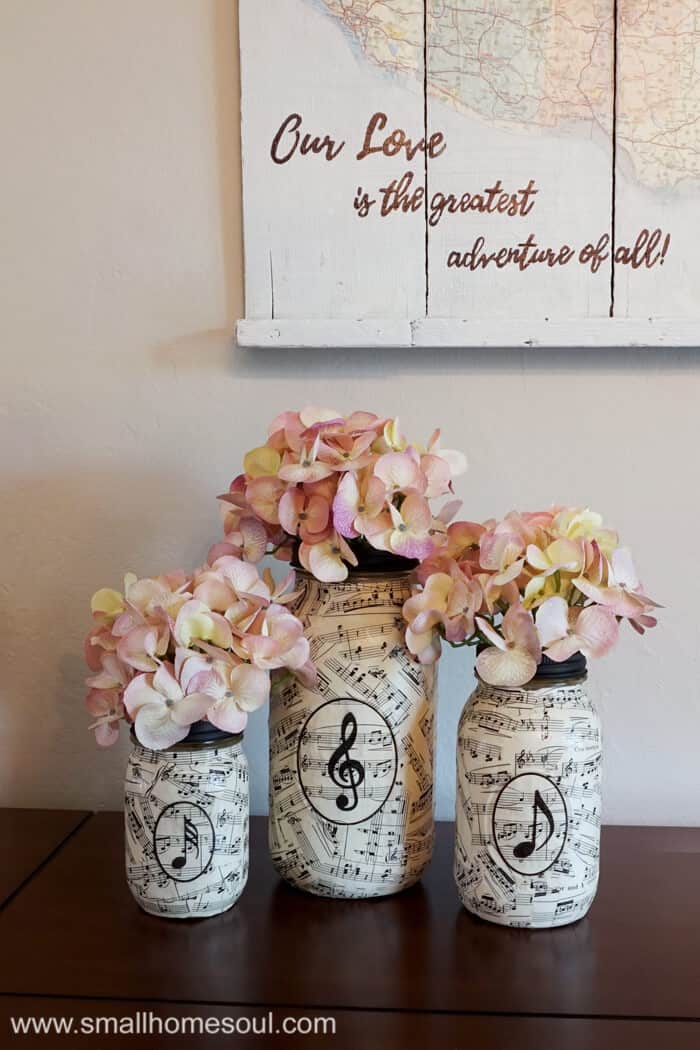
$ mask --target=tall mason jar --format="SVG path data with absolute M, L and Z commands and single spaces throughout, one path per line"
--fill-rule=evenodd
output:
M 580 654 L 561 665 L 544 659 L 535 678 L 518 690 L 490 686 L 480 680 L 463 711 L 458 727 L 457 762 L 456 833 L 454 873 L 460 899 L 467 909 L 484 920 L 512 927 L 545 928 L 573 923 L 588 913 L 598 885 L 601 814 L 601 735 L 598 715 L 586 692 L 586 662 Z
M 141 908 L 152 914 L 173 918 L 199 918 L 219 914 L 235 904 L 247 883 L 249 856 L 249 789 L 248 766 L 242 743 L 242 735 L 227 735 L 206 722 L 194 724 L 187 738 L 169 750 L 154 751 L 140 745 L 132 731 L 132 748 L 127 767 L 125 783 L 126 872 L 129 889 Z
M 411 594 L 411 568 L 400 571 L 354 571 L 343 583 L 323 583 L 298 569 L 298 584 L 302 592 L 294 611 L 303 623 L 318 672 L 318 688 L 310 689 L 293 680 L 273 695 L 270 718 L 269 845 L 274 867 L 285 880 L 311 893 L 332 898 L 361 898 L 381 896 L 404 890 L 419 880 L 430 860 L 434 841 L 433 792 L 433 754 L 435 671 L 415 664 L 405 647 L 402 606 Z

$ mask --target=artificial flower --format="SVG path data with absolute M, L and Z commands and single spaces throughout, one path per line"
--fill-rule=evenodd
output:
M 343 538 L 338 533 L 334 533 L 314 544 L 302 543 L 299 548 L 299 560 L 302 566 L 318 579 L 327 582 L 341 582 L 347 578 L 348 573 L 347 564 L 357 566 L 359 560 Z
M 303 627 L 299 620 L 282 606 L 272 605 L 266 612 L 261 633 L 257 635 L 251 635 L 247 641 L 248 649 L 254 664 L 262 669 L 269 670 L 284 667 L 293 669 L 302 667 L 309 658 L 309 644 L 303 633 Z
M 208 709 L 208 719 L 221 730 L 232 733 L 242 732 L 247 723 L 249 713 L 260 707 L 269 699 L 270 689 L 270 677 L 261 669 L 245 664 L 232 668 L 227 680 L 221 680 L 221 688 L 218 693 L 213 691 L 210 685 L 206 692 L 214 698 L 214 702 Z
M 241 662 L 224 652 L 219 653 L 216 657 L 193 655 L 179 649 L 176 658 L 176 673 L 179 665 L 179 679 L 186 692 L 197 692 L 206 695 L 210 702 L 206 714 L 209 721 L 223 731 L 235 734 L 243 732 L 247 723 L 249 713 L 260 707 L 268 700 L 271 686 L 269 673 L 256 667 Z
M 420 458 L 408 450 L 403 452 L 393 452 L 385 454 L 378 459 L 374 467 L 374 475 L 384 484 L 387 494 L 392 496 L 398 493 L 406 494 L 413 492 L 420 493 L 425 492 L 428 482 L 420 467 Z
M 279 471 L 279 478 L 283 481 L 295 484 L 303 482 L 310 482 L 319 481 L 333 473 L 333 468 L 320 460 L 318 456 L 321 440 L 321 435 L 318 433 L 311 444 L 303 446 L 298 460 L 292 460 L 286 461 Z
M 186 696 L 175 676 L 173 665 L 164 661 L 154 674 L 139 674 L 128 685 L 124 694 L 124 705 L 130 717 L 134 722 L 136 735 L 144 746 L 153 749 L 167 749 L 185 738 L 192 724 L 204 718 L 212 699 L 203 693 L 193 693 Z
M 154 671 L 158 668 L 160 660 L 166 653 L 169 641 L 169 630 L 166 623 L 153 625 L 145 624 L 136 626 L 131 629 L 123 636 L 118 638 L 117 653 L 122 662 L 139 671 Z
M 452 577 L 444 573 L 433 573 L 422 590 L 407 600 L 403 607 L 403 615 L 407 622 L 406 639 L 407 648 L 424 664 L 434 663 L 440 657 L 440 636 L 436 629 L 439 624 L 444 623 L 447 612 L 448 604 L 454 583 Z
M 178 645 L 189 647 L 193 642 L 204 641 L 225 648 L 231 644 L 232 639 L 230 626 L 223 615 L 212 612 L 205 602 L 194 598 L 186 602 L 178 614 L 174 627 L 173 634 Z
M 400 510 L 392 504 L 389 507 L 392 527 L 385 536 L 386 548 L 392 552 L 408 559 L 422 560 L 430 555 L 434 548 L 431 530 L 433 522 L 433 517 L 428 502 L 421 495 L 410 493 L 403 501 Z
M 618 622 L 613 612 L 603 606 L 570 607 L 562 597 L 551 597 L 545 601 L 536 614 L 537 630 L 546 655 L 555 662 L 564 662 L 579 652 L 588 658 L 603 656 L 615 645 L 618 635 Z
M 109 588 L 103 588 L 95 592 L 91 600 L 91 610 L 93 614 L 100 614 L 109 619 L 115 619 L 118 615 L 124 611 L 124 599 L 121 593 Z
M 87 678 L 86 683 L 90 688 L 107 690 L 122 689 L 126 686 L 133 676 L 133 670 L 120 659 L 116 653 L 105 651 L 100 654 L 99 661 L 99 669 L 97 673 Z
M 278 451 L 268 446 L 262 446 L 248 452 L 244 459 L 244 469 L 247 475 L 251 478 L 255 478 L 267 476 L 275 476 L 280 468 L 281 462 L 281 457 Z
M 340 535 L 346 538 L 355 538 L 373 533 L 376 520 L 386 507 L 386 491 L 384 483 L 370 472 L 363 472 L 359 478 L 355 472 L 347 472 L 339 482 L 333 504 L 333 520 L 336 528 Z
M 89 689 L 86 700 L 98 746 L 108 747 L 118 739 L 120 721 L 133 722 L 138 741 L 151 748 L 168 748 L 186 737 L 193 722 L 207 719 L 225 732 L 242 732 L 249 713 L 262 705 L 269 695 L 272 680 L 289 672 L 306 685 L 314 685 L 316 675 L 301 623 L 284 605 L 295 600 L 293 572 L 277 583 L 268 569 L 261 576 L 255 565 L 229 553 L 215 552 L 216 556 L 188 578 L 182 572 L 143 581 L 127 575 L 124 596 L 104 588 L 92 602 L 94 625 L 85 642 L 86 661 L 92 673 L 86 680 Z
M 256 562 L 266 551 L 285 561 L 297 556 L 301 566 L 325 583 L 345 580 L 350 568 L 358 564 L 357 553 L 362 544 L 400 556 L 428 558 L 447 545 L 447 525 L 454 513 L 454 503 L 435 514 L 429 501 L 452 493 L 454 477 L 467 467 L 462 453 L 440 447 L 440 432 L 435 430 L 426 447 L 408 441 L 396 419 L 381 418 L 371 412 L 357 411 L 345 417 L 333 409 L 310 405 L 299 412 L 283 411 L 269 424 L 267 444 L 254 448 L 244 459 L 244 473 L 235 478 L 223 500 L 224 542 L 213 547 L 209 559 L 227 552 Z M 254 535 L 245 536 L 244 522 L 257 517 L 260 527 Z M 423 497 L 427 504 L 408 499 L 413 496 Z M 346 541 L 358 541 L 355 550 Z
M 96 720 L 88 727 L 95 731 L 96 744 L 103 749 L 112 746 L 119 737 L 119 723 L 125 718 L 125 709 L 118 689 L 91 689 L 88 693 L 86 699 L 86 707 L 88 711 Z
M 515 687 L 526 683 L 534 674 L 543 654 L 555 662 L 563 662 L 579 652 L 590 659 L 606 654 L 617 641 L 620 621 L 627 620 L 639 634 L 656 625 L 657 603 L 644 594 L 629 552 L 620 546 L 617 533 L 605 525 L 601 516 L 587 508 L 559 508 L 522 514 L 513 511 L 500 521 L 451 523 L 446 530 L 446 544 L 422 563 L 417 574 L 417 594 L 404 605 L 410 651 L 423 663 L 433 663 L 438 656 L 441 638 L 454 645 L 480 645 L 476 669 L 487 682 Z
M 279 507 L 279 514 L 280 524 L 288 534 L 301 537 L 302 541 L 313 543 L 315 537 L 326 530 L 331 510 L 329 502 L 321 495 L 313 494 L 309 495 L 300 485 L 289 489 L 281 496 Z
M 480 631 L 491 644 L 477 656 L 476 669 L 481 678 L 490 684 L 507 688 L 521 685 L 534 676 L 541 658 L 541 646 L 531 613 L 520 604 L 514 604 L 509 607 L 503 618 L 499 631 L 481 617 L 476 617 L 476 623 Z

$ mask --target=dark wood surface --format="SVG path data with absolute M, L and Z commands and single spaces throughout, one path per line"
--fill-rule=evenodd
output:
M 0 956 L 0 990 L 12 994 L 129 999 L 328 1009 L 397 1010 L 586 1018 L 695 1020 L 700 1019 L 700 830 L 605 828 L 603 838 L 601 886 L 590 915 L 576 925 L 551 931 L 508 930 L 475 920 L 459 905 L 452 879 L 452 824 L 439 825 L 437 854 L 422 884 L 396 897 L 364 902 L 326 901 L 295 891 L 278 880 L 267 857 L 264 819 L 254 819 L 249 884 L 237 906 L 221 917 L 195 922 L 157 919 L 138 910 L 125 885 L 121 814 L 100 814 L 93 817 L 0 913 L 0 940 L 9 949 Z
M 21 809 L 1 809 L 0 814 L 0 907 L 11 897 L 36 870 L 90 815 L 84 811 Z
M 507 1017 L 401 1012 L 337 1010 L 331 1011 L 209 1006 L 198 1004 L 129 1003 L 67 999 L 0 997 L 0 1046 L 38 1048 L 107 1047 L 141 1048 L 163 1046 L 170 1050 L 209 1050 L 213 1047 L 236 1045 L 295 1048 L 328 1046 L 336 1050 L 506 1050 L 698 1050 L 700 1027 L 692 1022 L 673 1022 Z M 152 1035 L 114 1034 L 116 1025 L 140 1026 L 143 1033 L 150 1014 L 171 1025 L 170 1019 L 201 1019 L 202 1025 L 212 1018 L 223 1024 L 224 1019 L 260 1026 L 272 1014 L 273 1031 L 288 1023 L 317 1024 L 316 1034 L 289 1034 L 249 1036 L 196 1033 L 159 1035 L 155 1021 Z M 83 1022 L 103 1025 L 99 1034 L 12 1036 L 11 1019 L 70 1018 L 75 1032 Z M 331 1018 L 335 1023 L 335 1034 L 318 1022 Z

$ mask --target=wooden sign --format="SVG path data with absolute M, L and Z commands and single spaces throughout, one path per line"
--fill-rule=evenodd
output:
M 696 250 L 700 213 L 700 0 L 493 0 L 480 4 L 455 0 L 240 0 L 246 313 L 237 330 L 240 345 L 289 347 L 340 346 L 356 347 L 697 345 L 700 331 L 700 264 Z

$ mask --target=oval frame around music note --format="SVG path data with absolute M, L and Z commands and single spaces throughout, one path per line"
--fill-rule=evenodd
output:
M 213 857 L 216 844 L 216 834 L 211 819 L 204 809 L 195 803 L 182 800 L 171 803 L 164 808 L 159 815 L 153 830 L 153 847 L 155 859 L 161 871 L 169 878 L 181 883 L 192 882 L 201 877 L 208 869 Z M 192 821 L 192 813 L 196 813 L 196 818 L 199 826 L 204 828 L 207 833 L 206 855 L 201 847 L 196 874 L 180 874 L 180 870 L 171 862 L 167 867 L 162 858 L 162 852 L 158 847 L 158 833 L 164 819 L 170 821 L 182 820 L 184 825 L 185 818 Z M 187 850 L 183 839 L 183 848 L 187 857 Z M 197 839 L 204 845 L 201 834 Z M 186 864 L 181 871 L 188 872 Z M 165 836 L 168 840 L 172 836 Z
M 536 773 L 523 773 L 514 777 L 505 784 L 496 797 L 491 816 L 491 829 L 492 839 L 499 856 L 508 869 L 526 877 L 536 877 L 543 874 L 556 864 L 567 842 L 568 830 L 568 812 L 564 796 L 553 780 L 545 775 Z M 505 819 L 499 820 L 499 807 L 504 796 L 519 781 L 528 781 L 529 802 L 522 804 L 523 825 L 529 826 L 531 819 L 536 820 L 537 797 L 553 819 L 553 829 L 550 838 L 561 832 L 561 842 L 557 844 L 556 853 L 547 855 L 547 862 L 543 867 L 538 864 L 532 865 L 531 856 L 541 847 L 537 847 L 528 854 L 523 856 L 522 863 L 516 864 L 515 848 L 509 851 L 511 855 L 507 856 L 501 846 L 498 833 L 499 826 L 518 823 L 519 809 L 507 808 Z M 547 796 L 550 803 L 543 801 L 543 791 Z M 533 845 L 537 837 L 533 831 L 532 838 Z M 556 813 L 552 812 L 552 805 L 556 806 Z
M 297 773 L 303 794 L 310 807 L 324 820 L 337 825 L 356 825 L 371 819 L 385 804 L 393 791 L 398 771 L 398 751 L 394 735 L 386 718 L 371 704 L 351 697 L 343 697 L 327 701 L 317 707 L 306 720 L 299 734 L 296 757 Z M 328 766 L 333 754 L 341 744 L 341 729 L 345 716 L 354 714 L 356 723 L 372 734 L 380 734 L 377 749 L 370 749 L 369 742 L 362 741 L 354 747 L 353 759 L 362 764 L 365 770 L 362 783 L 362 796 L 354 808 L 343 808 L 337 804 L 343 795 L 348 795 L 348 785 L 332 779 L 328 772 Z M 309 729 L 315 724 L 322 730 L 332 729 L 331 743 L 338 745 L 322 752 L 317 748 L 313 749 L 318 757 L 312 759 L 305 751 Z M 366 770 L 371 762 L 388 767 L 375 787 L 375 793 L 367 796 L 367 784 L 372 785 L 371 773 Z M 307 761 L 315 762 L 309 771 Z M 332 709 L 338 709 L 337 718 Z

